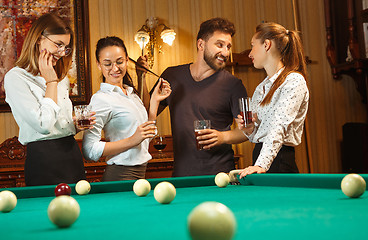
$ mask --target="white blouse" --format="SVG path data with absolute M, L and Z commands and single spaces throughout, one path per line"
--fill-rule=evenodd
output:
M 83 153 L 85 158 L 97 161 L 102 156 L 106 142 L 112 142 L 127 138 L 134 134 L 138 126 L 148 121 L 148 114 L 141 100 L 133 91 L 133 87 L 127 87 L 127 95 L 124 94 L 121 88 L 107 83 L 101 83 L 100 90 L 92 96 L 90 104 L 92 111 L 96 111 L 96 122 L 93 129 L 84 131 L 83 142 Z M 119 154 L 110 156 L 107 157 L 107 164 L 112 165 L 112 164 L 129 166 L 140 165 L 147 162 L 152 158 L 148 151 L 149 143 L 149 139 L 146 139 L 138 145 Z M 104 130 L 104 134 L 106 141 L 101 141 L 102 130 Z
M 19 127 L 19 135 L 18 140 L 24 145 L 30 142 L 43 140 L 56 139 L 76 134 L 76 130 L 72 118 L 72 103 L 69 97 L 69 80 L 66 78 L 59 82 L 57 88 L 57 104 L 50 98 L 45 98 L 46 86 L 46 82 L 44 78 L 39 75 L 35 76 L 24 69 L 18 67 L 14 67 L 4 76 L 4 84 L 6 97 L 5 100 L 11 108 L 12 113 Z
M 253 112 L 257 113 L 259 121 L 256 125 L 255 129 L 252 134 L 248 137 L 251 142 L 256 143 L 263 143 L 262 149 L 255 165 L 263 168 L 268 171 L 274 159 L 283 145 L 290 146 L 296 146 L 300 144 L 303 131 L 303 126 L 308 107 L 309 97 L 309 93 L 305 79 L 301 74 L 295 72 L 288 74 L 284 82 L 274 93 L 270 103 L 264 106 L 260 106 L 261 102 L 270 90 L 272 85 L 283 69 L 280 69 L 274 76 L 265 78 L 257 87 L 252 97 L 252 102 Z

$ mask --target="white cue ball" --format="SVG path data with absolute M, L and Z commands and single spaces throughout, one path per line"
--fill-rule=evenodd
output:
M 172 184 L 168 182 L 161 182 L 155 187 L 154 192 L 154 197 L 156 200 L 158 202 L 162 204 L 167 204 L 174 200 L 174 199 L 176 195 L 176 189 L 173 184 Z
M 142 196 L 146 196 L 150 191 L 151 190 L 151 186 L 149 182 L 145 179 L 139 179 L 134 183 L 133 188 L 133 190 L 136 195 L 142 197 Z
M 230 180 L 230 177 L 228 176 L 229 175 L 223 172 L 221 172 L 217 174 L 215 178 L 215 182 L 218 187 L 225 187 L 229 184 Z
M 85 180 L 82 180 L 78 181 L 78 182 L 75 187 L 76 192 L 80 195 L 85 195 L 89 193 L 91 189 L 91 186 L 89 182 Z
M 364 178 L 357 174 L 348 174 L 342 179 L 341 184 L 341 188 L 344 194 L 349 197 L 352 198 L 357 198 L 361 196 L 365 191 L 366 187 L 366 183 L 364 179 Z
M 221 203 L 217 202 L 203 202 L 196 207 L 192 210 L 188 217 L 188 226 L 190 235 L 193 240 L 202 240 L 206 239 L 217 240 L 230 240 L 234 236 L 236 229 L 237 224 L 235 217 L 233 213 L 228 207 Z
M 50 203 L 48 207 L 48 216 L 51 221 L 52 222 L 57 226 L 61 228 L 65 228 L 70 226 L 71 225 L 76 221 L 79 216 L 80 212 L 80 207 L 78 203 L 73 197 L 66 195 L 62 195 L 53 199 Z
M 17 199 L 16 195 L 13 192 L 6 190 L 0 192 L 0 211 L 5 212 L 3 213 L 12 211 L 15 207 L 17 203 Z

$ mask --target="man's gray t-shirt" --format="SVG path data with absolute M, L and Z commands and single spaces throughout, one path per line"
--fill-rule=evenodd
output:
M 241 81 L 225 70 L 218 71 L 209 77 L 201 81 L 197 82 L 192 78 L 189 68 L 190 64 L 166 68 L 161 77 L 170 82 L 172 91 L 171 95 L 165 100 L 160 103 L 164 106 L 169 105 L 173 139 L 174 161 L 174 169 L 173 176 L 188 176 L 217 174 L 219 172 L 227 172 L 234 169 L 234 154 L 231 145 L 225 144 L 211 148 L 210 150 L 197 150 L 194 129 L 194 120 L 199 119 L 211 120 L 211 128 L 220 131 L 229 131 L 234 119 L 239 113 L 239 107 L 238 98 L 247 96 L 246 90 Z

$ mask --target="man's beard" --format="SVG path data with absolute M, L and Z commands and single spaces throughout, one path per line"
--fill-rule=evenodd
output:
M 224 69 L 226 66 L 226 62 L 228 58 L 223 56 L 219 53 L 214 56 L 211 56 L 205 48 L 204 55 L 204 59 L 208 66 L 209 65 L 213 70 L 218 71 Z M 215 61 L 217 61 L 217 57 L 220 57 L 224 59 L 224 62 L 221 64 L 219 64 Z

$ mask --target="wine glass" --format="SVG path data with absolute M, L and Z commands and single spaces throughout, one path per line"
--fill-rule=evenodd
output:
M 165 149 L 165 148 L 167 144 L 166 145 L 166 140 L 164 136 L 160 135 L 156 135 L 153 140 L 153 144 L 154 148 L 158 150 L 158 158 L 164 158 L 166 157 L 162 150 Z

